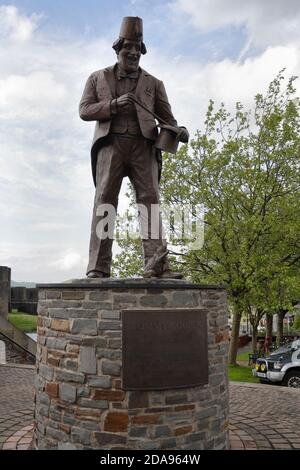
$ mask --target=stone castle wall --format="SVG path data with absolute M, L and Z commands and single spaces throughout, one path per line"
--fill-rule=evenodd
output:
M 27 313 L 33 315 L 37 315 L 38 295 L 38 288 L 15 287 L 11 287 L 11 309 L 16 309 L 21 312 Z
M 8 314 L 10 309 L 10 291 L 11 275 L 11 271 L 10 267 L 0 266 L 0 316 L 6 319 L 7 319 Z

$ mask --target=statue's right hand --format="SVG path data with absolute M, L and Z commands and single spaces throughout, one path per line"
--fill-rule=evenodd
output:
M 125 109 L 130 107 L 133 106 L 133 105 L 135 101 L 135 95 L 132 93 L 127 93 L 123 95 L 116 99 L 117 108 L 120 109 Z

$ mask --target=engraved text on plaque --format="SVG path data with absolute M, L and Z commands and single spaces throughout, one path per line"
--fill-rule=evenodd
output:
M 166 309 L 162 310 L 122 310 L 123 366 L 123 390 L 149 390 L 170 389 L 200 385 L 208 382 L 207 324 L 206 313 L 198 309 Z

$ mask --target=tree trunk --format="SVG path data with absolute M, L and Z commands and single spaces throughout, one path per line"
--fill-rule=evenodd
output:
M 236 361 L 238 346 L 239 336 L 239 332 L 241 319 L 241 315 L 238 311 L 234 311 L 233 315 L 232 328 L 230 344 L 229 351 L 229 356 L 228 361 L 230 365 L 237 365 Z
M 278 327 L 276 341 L 277 347 L 279 347 L 283 340 L 283 320 L 285 315 L 287 311 L 285 310 L 280 310 L 278 313 Z
M 268 313 L 266 315 L 266 338 L 272 338 L 273 334 L 273 315 Z
M 257 325 L 252 325 L 252 351 L 254 355 L 257 351 Z

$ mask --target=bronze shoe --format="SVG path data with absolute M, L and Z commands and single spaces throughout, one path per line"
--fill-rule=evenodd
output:
M 178 272 L 174 272 L 168 269 L 158 276 L 159 278 L 168 279 L 181 279 L 183 278 L 183 274 Z
M 91 272 L 87 273 L 87 278 L 108 278 L 111 276 L 107 273 L 105 273 L 101 271 L 89 271 Z

